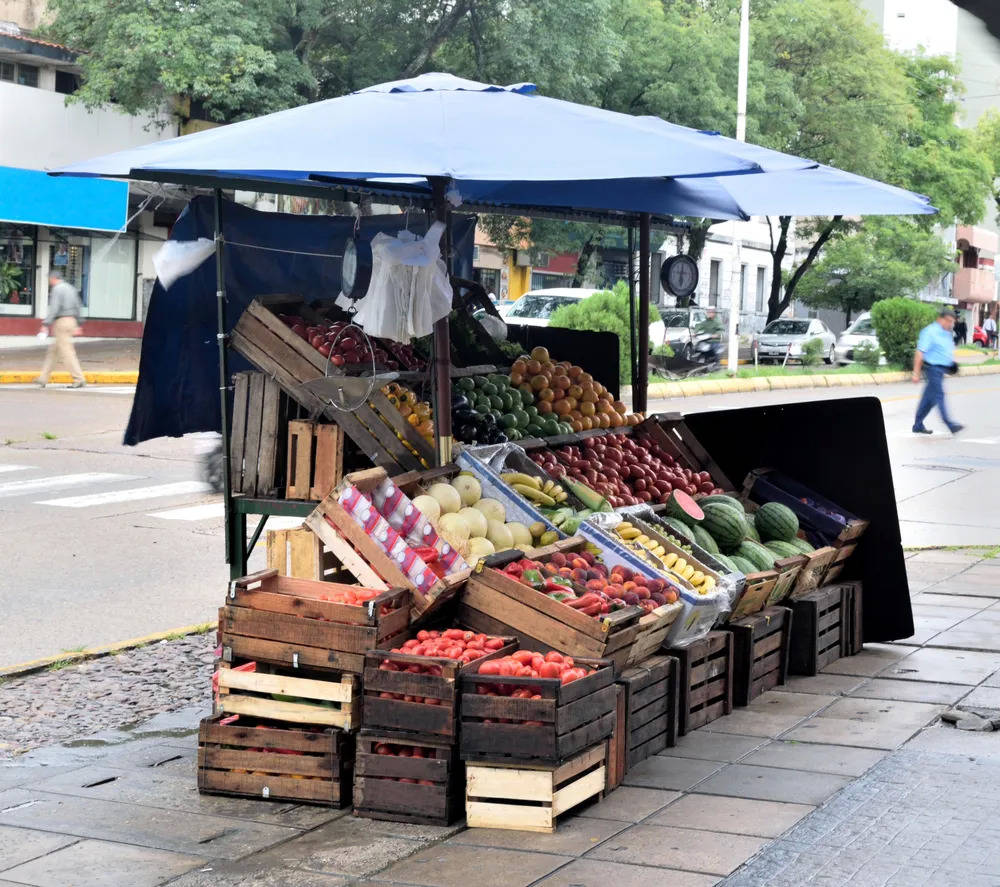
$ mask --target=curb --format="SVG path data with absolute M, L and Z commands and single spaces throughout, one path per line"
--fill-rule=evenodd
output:
M 648 398 L 657 400 L 678 397 L 689 397 L 710 394 L 726 394 L 752 391 L 777 390 L 895 384 L 909 381 L 910 375 L 905 372 L 896 371 L 883 373 L 865 373 L 771 376 L 684 381 L 649 384 L 648 389 Z M 960 367 L 959 375 L 975 376 L 1000 374 L 1000 365 L 970 365 Z
M 0 667 L 0 679 L 15 678 L 43 670 L 56 663 L 74 664 L 118 653 L 164 640 L 190 635 L 206 633 L 216 628 L 216 623 L 203 623 L 164 631 L 149 635 L 82 650 L 55 655 L 9 666 Z
M 133 385 L 137 384 L 138 371 L 85 371 L 84 376 L 87 384 L 104 384 Z M 35 382 L 40 375 L 40 371 L 0 371 L 0 384 L 23 384 Z M 49 382 L 54 384 L 71 383 L 73 377 L 67 372 L 55 372 L 50 375 Z

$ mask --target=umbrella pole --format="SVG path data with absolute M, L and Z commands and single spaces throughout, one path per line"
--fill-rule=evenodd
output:
M 451 388 L 450 371 L 451 364 L 449 319 L 447 315 L 434 323 L 433 334 L 432 388 L 432 401 L 434 416 L 435 447 L 438 467 L 452 462 Z M 445 197 L 447 181 L 443 178 L 435 177 L 431 179 L 434 220 L 445 222 L 446 229 L 442 244 L 442 255 L 451 280 L 451 212 Z
M 637 378 L 633 379 L 632 398 L 632 405 L 635 412 L 645 413 L 647 409 L 647 397 L 648 379 L 650 292 L 650 230 L 651 218 L 648 212 L 640 213 L 639 222 L 639 308 L 638 331 L 638 365 Z
M 231 492 L 231 470 L 230 439 L 228 415 L 228 365 L 225 306 L 226 300 L 223 259 L 222 202 L 222 193 L 220 189 L 214 189 L 214 228 L 217 290 L 217 334 L 221 431 L 223 454 L 223 492 L 226 547 L 226 563 L 233 564 L 237 554 L 235 550 L 235 531 Z M 242 550 L 236 563 L 242 564 Z
M 628 278 L 629 312 L 630 367 L 631 379 L 634 385 L 638 375 L 637 362 L 636 333 L 635 279 L 635 233 L 634 226 L 631 222 L 628 227 Z

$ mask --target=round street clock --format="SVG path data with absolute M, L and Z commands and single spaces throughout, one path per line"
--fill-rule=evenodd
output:
M 372 258 L 370 242 L 352 236 L 347 239 L 344 247 L 341 265 L 341 290 L 349 299 L 358 300 L 366 294 L 370 282 L 372 267 Z
M 666 290 L 676 297 L 681 298 L 687 298 L 695 291 L 699 280 L 699 270 L 696 262 L 689 255 L 676 255 L 671 257 L 661 266 L 660 279 L 661 283 Z

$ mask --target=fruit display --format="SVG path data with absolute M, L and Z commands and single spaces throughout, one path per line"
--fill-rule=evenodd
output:
M 486 376 L 467 377 L 456 380 L 452 397 L 452 413 L 454 436 L 464 443 L 498 443 L 530 437 L 543 437 L 570 433 L 572 429 L 568 422 L 561 421 L 550 410 L 547 415 L 535 405 L 533 393 L 517 390 L 506 374 L 493 374 Z
M 527 525 L 518 521 L 508 521 L 505 504 L 497 499 L 483 495 L 482 483 L 471 472 L 462 471 L 449 482 L 441 481 L 434 483 L 426 490 L 413 498 L 413 505 L 428 519 L 438 532 L 465 560 L 474 565 L 478 560 L 493 554 L 515 548 L 524 551 L 553 542 L 559 536 L 540 522 Z
M 567 445 L 553 450 L 532 451 L 529 455 L 537 464 L 558 479 L 567 477 L 580 481 L 602 495 L 615 508 L 646 503 L 667 504 L 674 490 L 692 497 L 700 493 L 720 493 L 708 472 L 694 470 L 681 465 L 647 436 L 616 433 L 585 439 L 579 444 Z
M 639 424 L 643 418 L 640 414 L 629 413 L 624 403 L 614 400 L 606 388 L 580 367 L 567 361 L 553 362 L 547 349 L 539 346 L 534 348 L 529 355 L 522 355 L 513 363 L 509 378 L 510 384 L 523 394 L 526 404 L 532 404 L 543 421 L 550 417 L 569 426 L 564 433 L 577 432 L 600 428 L 604 429 Z
M 360 328 L 346 321 L 331 321 L 327 319 L 309 322 L 299 316 L 290 314 L 279 314 L 279 318 L 297 335 L 307 342 L 324 357 L 328 357 L 332 365 L 349 371 L 351 367 L 370 368 L 373 358 L 377 368 L 392 370 L 425 370 L 427 363 L 410 345 L 391 342 L 367 336 Z
M 628 548 L 636 553 L 652 566 L 670 577 L 687 581 L 698 594 L 707 595 L 716 588 L 716 579 L 698 565 L 696 561 L 692 562 L 675 552 L 667 550 L 664 545 L 627 521 L 622 521 L 614 527 L 613 531 Z
M 523 558 L 504 567 L 502 571 L 508 577 L 587 615 L 596 618 L 627 606 L 637 606 L 647 612 L 678 600 L 678 590 L 665 579 L 647 578 L 624 566 L 616 565 L 609 569 L 592 553 L 585 551 L 576 553 L 555 553 L 544 562 Z
M 406 386 L 397 382 L 392 382 L 381 388 L 382 392 L 407 421 L 411 425 L 429 442 L 433 442 L 434 435 L 433 412 L 430 402 L 420 400 L 414 392 Z
M 508 656 L 483 662 L 477 669 L 477 674 L 521 678 L 540 678 L 559 679 L 561 684 L 567 684 L 591 674 L 594 670 L 585 666 L 577 665 L 572 657 L 553 651 L 544 654 L 528 650 L 519 650 Z M 479 684 L 476 691 L 480 695 L 498 695 L 518 698 L 541 699 L 541 695 L 527 688 L 514 685 L 498 684 L 489 685 Z

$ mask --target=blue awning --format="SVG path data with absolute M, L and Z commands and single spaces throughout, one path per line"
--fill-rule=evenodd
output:
M 0 222 L 5 222 L 53 227 L 109 231 L 120 231 L 126 223 L 128 203 L 128 184 L 124 182 L 66 177 L 52 177 L 42 171 L 0 166 Z

